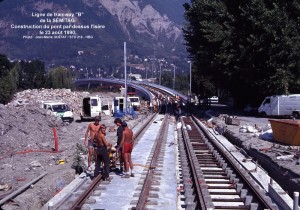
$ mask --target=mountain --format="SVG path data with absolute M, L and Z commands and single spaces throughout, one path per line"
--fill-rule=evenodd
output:
M 141 58 L 151 56 L 168 58 L 181 57 L 186 57 L 186 53 L 182 34 L 183 16 L 184 9 L 182 5 L 186 0 L 161 1 L 155 0 L 51 0 L 5 0 L 0 2 L 0 53 L 7 55 L 11 59 L 40 59 L 46 62 L 46 64 L 61 65 L 71 65 L 89 67 L 118 65 L 123 59 L 123 43 L 126 42 L 127 48 L 127 55 L 131 54 Z

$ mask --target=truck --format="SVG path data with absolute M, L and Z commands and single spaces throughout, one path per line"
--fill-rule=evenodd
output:
M 74 117 L 73 112 L 67 104 L 63 102 L 51 101 L 42 101 L 41 104 L 41 108 L 43 108 L 47 110 L 47 112 L 48 112 L 52 115 L 62 119 L 62 121 L 66 122 L 66 121 L 70 123 L 73 121 L 74 121 Z
M 134 110 L 135 111 L 136 111 L 140 110 L 140 106 L 141 106 L 140 100 L 138 96 L 130 96 L 128 97 Z
M 101 121 L 101 114 L 103 114 L 107 116 L 111 115 L 111 106 L 109 102 L 109 99 L 105 98 L 101 98 L 101 97 L 97 95 L 95 96 L 88 96 L 83 98 L 82 101 L 82 106 L 81 110 L 80 115 L 81 120 L 88 119 L 93 119 L 97 116 L 99 116 Z
M 132 108 L 133 108 L 131 104 L 131 102 L 127 96 L 127 98 L 126 105 L 125 104 L 125 99 L 126 101 L 125 97 L 121 96 L 116 96 L 118 97 L 114 97 L 113 108 L 113 116 L 116 117 L 121 117 L 125 115 L 125 111 L 130 114 Z M 127 110 L 126 107 L 124 107 L 127 106 Z
M 268 96 L 264 99 L 262 103 L 258 109 L 258 113 L 262 116 L 283 116 L 288 117 L 299 118 L 300 114 L 300 94 L 292 94 L 290 95 L 278 95 Z

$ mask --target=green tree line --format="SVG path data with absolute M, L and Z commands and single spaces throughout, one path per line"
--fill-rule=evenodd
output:
M 51 88 L 72 88 L 72 75 L 70 70 L 63 67 L 59 67 L 51 69 L 46 73 L 44 62 L 39 60 L 25 61 L 18 61 L 10 62 L 5 55 L 0 54 L 0 103 L 5 104 L 9 102 L 17 91 L 28 89 Z
M 184 4 L 186 24 L 183 29 L 187 47 L 189 53 L 193 62 L 193 92 L 200 94 L 208 93 L 213 94 L 219 93 L 224 96 L 230 94 L 236 100 L 237 104 L 241 106 L 251 102 L 258 103 L 267 95 L 299 93 L 300 87 L 299 49 L 300 45 L 300 29 L 299 25 L 300 21 L 300 2 L 296 0 L 287 1 L 275 0 L 194 0 L 189 3 Z

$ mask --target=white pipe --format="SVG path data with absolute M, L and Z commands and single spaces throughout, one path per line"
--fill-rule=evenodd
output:
M 0 206 L 4 204 L 7 201 L 11 199 L 23 191 L 30 186 L 36 182 L 40 179 L 44 177 L 47 173 L 48 172 L 45 172 L 42 174 L 41 175 L 30 182 L 26 184 L 17 190 L 13 192 L 1 200 L 0 201 Z

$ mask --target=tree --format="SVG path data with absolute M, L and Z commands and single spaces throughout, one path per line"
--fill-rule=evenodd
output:
M 297 27 L 300 10 L 299 4 L 296 0 L 287 2 L 277 0 L 273 1 L 265 0 L 252 0 L 248 1 L 228 0 L 217 1 L 213 0 L 209 1 L 205 0 L 195 0 L 190 4 L 184 4 L 187 23 L 183 29 L 188 51 L 193 59 L 193 75 L 197 78 L 210 83 L 209 89 L 213 86 L 215 90 L 221 88 L 230 92 L 235 98 L 242 105 L 251 101 L 258 101 L 262 98 L 267 95 L 291 93 L 299 91 L 299 56 L 298 52 L 300 41 L 299 27 Z M 194 79 L 195 86 L 200 86 L 199 81 Z M 203 84 L 201 87 L 207 89 Z
M 22 89 L 29 89 L 40 88 L 45 87 L 46 78 L 45 63 L 39 60 L 34 60 L 32 61 L 22 61 L 20 62 L 20 66 L 18 66 L 19 74 L 19 88 Z
M 48 72 L 47 85 L 51 88 L 71 88 L 72 86 L 72 75 L 70 70 L 63 67 L 57 67 L 59 68 L 52 69 Z
M 0 103 L 5 104 L 9 102 L 12 98 L 16 90 L 16 85 L 13 75 L 14 77 L 14 72 L 10 71 L 12 66 L 10 62 L 5 55 L 1 55 L 0 53 Z

